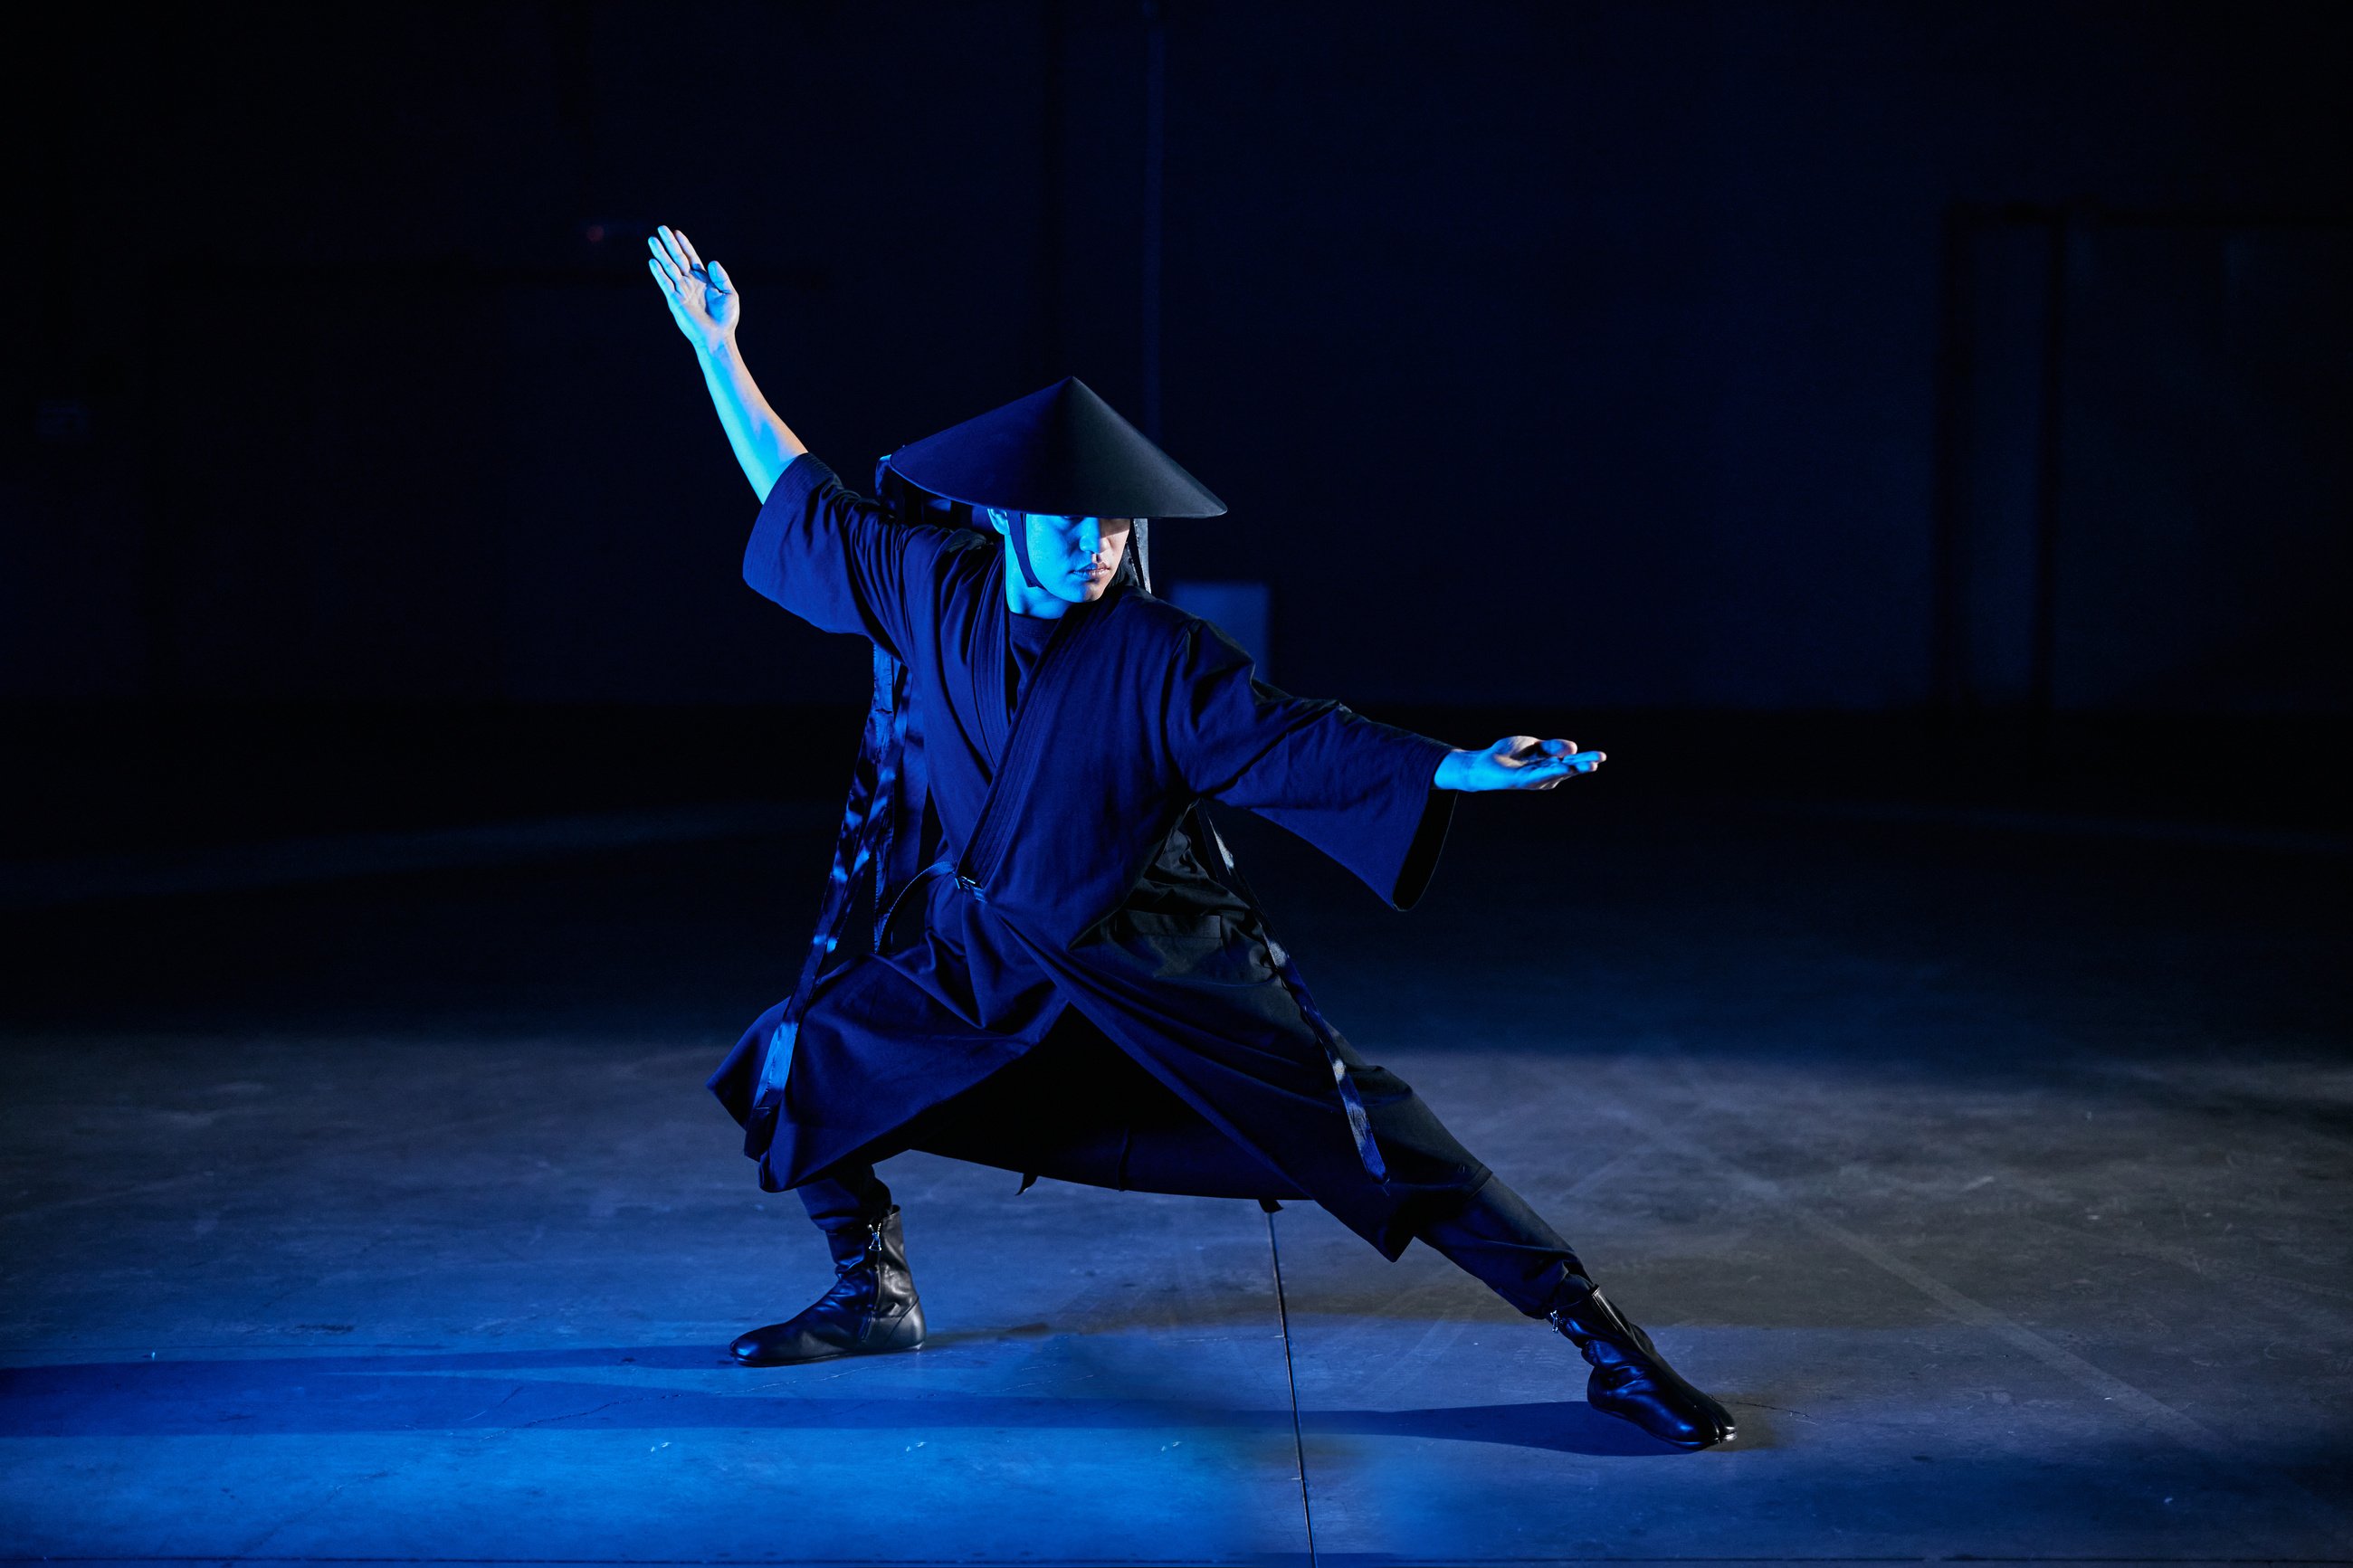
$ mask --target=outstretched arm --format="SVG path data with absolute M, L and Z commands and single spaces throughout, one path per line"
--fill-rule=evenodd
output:
M 1592 772 L 1607 758 L 1604 752 L 1578 752 L 1573 742 L 1523 736 L 1506 736 L 1482 751 L 1454 750 L 1440 760 L 1431 781 L 1436 788 L 1470 792 L 1512 789 L 1550 790 L 1567 778 Z
M 706 266 L 685 236 L 662 225 L 649 240 L 649 268 L 681 332 L 695 348 L 710 395 L 739 464 L 764 503 L 786 467 L 807 449 L 770 407 L 743 361 L 736 339 L 742 310 L 741 298 L 722 265 L 714 261 Z

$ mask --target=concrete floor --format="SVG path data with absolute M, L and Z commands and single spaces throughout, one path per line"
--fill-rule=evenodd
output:
M 1614 1294 L 1742 1423 L 1735 1447 L 1679 1456 L 1587 1409 L 1575 1352 L 1422 1247 L 1391 1266 L 1311 1205 L 1276 1215 L 1297 1391 L 1296 1438 L 1264 1217 L 1253 1204 L 1100 1193 L 912 1155 L 888 1164 L 934 1338 L 920 1354 L 747 1373 L 721 1361 L 729 1336 L 803 1305 L 828 1271 L 794 1199 L 761 1194 L 702 1079 L 742 1024 L 781 993 L 822 872 L 823 842 L 792 834 L 602 848 L 562 835 L 561 857 L 316 883 L 59 904 L 8 915 L 0 1226 L 0 1556 L 117 1561 L 1306 1563 L 1371 1563 L 1497 1561 L 2353 1560 L 2353 1279 L 2345 1219 L 2353 1160 L 2345 858 L 2324 853 L 1851 816 L 1651 810 L 1565 795 L 1468 802 L 1429 900 L 1400 917 L 1278 835 L 1243 823 L 1239 846 L 1329 1012 L 1574 1240 Z

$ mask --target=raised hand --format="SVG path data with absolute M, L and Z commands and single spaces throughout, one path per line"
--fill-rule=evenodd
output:
M 1482 751 L 1458 750 L 1441 759 L 1432 782 L 1439 787 L 1462 791 L 1549 790 L 1571 777 L 1591 773 L 1607 758 L 1603 752 L 1578 752 L 1573 741 L 1539 739 L 1532 736 L 1506 736 Z
M 732 341 L 741 319 L 742 299 L 721 264 L 703 262 L 686 236 L 662 225 L 649 239 L 649 266 L 681 332 L 707 357 Z

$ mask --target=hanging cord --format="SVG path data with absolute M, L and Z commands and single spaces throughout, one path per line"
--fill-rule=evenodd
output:
M 1297 1462 L 1303 1523 L 1305 1530 L 1310 1568 L 1314 1568 L 1316 1555 L 1303 1442 L 1287 1314 L 1287 1305 L 1280 1265 L 1280 1256 L 1273 1216 L 1280 1205 L 1271 1199 L 1260 1199 L 1266 1219 L 1293 1426 L 1295 1458 Z
M 1324 1053 L 1361 1163 L 1375 1182 L 1386 1187 L 1388 1178 L 1385 1159 L 1379 1152 L 1362 1098 L 1335 1043 L 1335 1033 L 1315 1003 L 1289 952 L 1267 932 L 1265 955 L 1281 983 L 1291 994 Z M 1263 910 L 1209 815 L 1207 800 L 1196 799 L 1190 809 L 1198 842 L 1206 842 L 1216 853 L 1216 860 L 1207 865 L 1212 876 L 1256 910 Z

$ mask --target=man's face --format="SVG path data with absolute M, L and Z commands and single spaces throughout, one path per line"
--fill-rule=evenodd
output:
M 1132 530 L 1132 519 L 1121 518 L 1069 517 L 986 509 L 993 527 L 1009 540 L 1009 528 L 1024 525 L 1031 565 L 1048 592 L 1071 603 L 1085 603 L 1101 598 L 1119 569 Z M 1008 569 L 1018 583 L 1018 565 L 1008 558 Z

